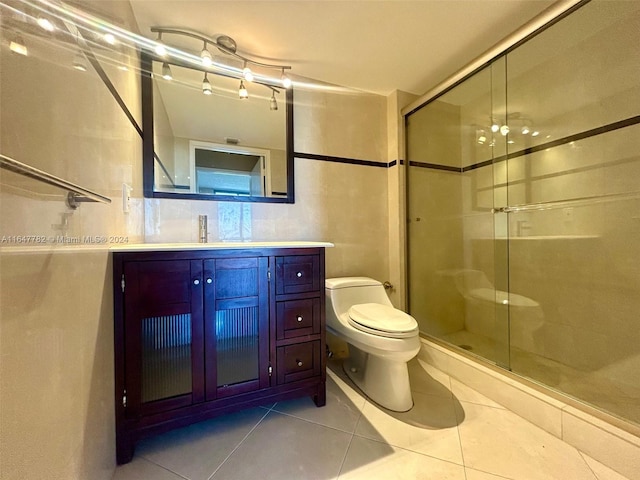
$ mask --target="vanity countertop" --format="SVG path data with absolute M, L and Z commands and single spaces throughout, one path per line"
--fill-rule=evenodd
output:
M 201 250 L 236 249 L 269 248 L 326 248 L 333 247 L 334 243 L 325 242 L 303 241 L 267 241 L 265 242 L 222 242 L 200 243 L 160 243 L 128 244 L 112 245 L 109 251 L 118 252 L 168 251 Z

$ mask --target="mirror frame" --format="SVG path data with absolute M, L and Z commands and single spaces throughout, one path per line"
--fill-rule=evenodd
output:
M 197 200 L 270 203 L 295 203 L 294 180 L 293 91 L 293 87 L 285 89 L 286 94 L 285 109 L 287 184 L 287 197 L 279 197 L 237 196 L 190 193 L 154 192 L 154 174 L 155 162 L 154 133 L 152 61 L 162 62 L 167 60 L 160 58 L 148 51 L 142 49 L 140 56 L 141 97 L 142 102 L 143 158 L 143 192 L 145 198 L 163 198 Z M 194 67 L 173 58 L 167 63 L 186 68 Z

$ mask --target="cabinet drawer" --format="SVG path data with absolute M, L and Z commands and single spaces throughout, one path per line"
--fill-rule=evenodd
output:
M 320 341 L 314 341 L 280 347 L 277 348 L 277 378 L 279 384 L 292 382 L 320 375 L 321 373 Z
M 276 257 L 277 278 L 276 285 L 276 294 L 292 294 L 319 291 L 321 287 L 320 282 L 320 263 L 318 255 L 294 255 L 283 257 Z
M 276 310 L 277 318 L 276 327 L 277 339 L 279 340 L 320 333 L 321 313 L 320 298 L 309 298 L 305 299 L 277 302 Z

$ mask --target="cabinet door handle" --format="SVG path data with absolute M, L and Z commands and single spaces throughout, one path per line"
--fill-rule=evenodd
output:
M 195 279 L 193 282 L 194 285 L 198 285 L 200 284 L 200 280 L 199 279 Z
M 297 322 L 301 322 L 303 321 L 303 317 L 299 315 L 296 319 L 297 319 Z
M 302 272 L 297 272 L 296 275 L 298 278 L 302 277 Z
M 302 367 L 303 366 L 303 362 L 301 360 L 297 360 L 297 365 L 298 367 Z
M 211 284 L 212 283 L 212 279 L 211 278 L 207 278 L 206 281 L 207 284 Z

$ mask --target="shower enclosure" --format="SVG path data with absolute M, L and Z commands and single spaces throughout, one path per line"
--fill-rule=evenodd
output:
M 434 94 L 405 116 L 407 145 L 408 285 L 409 309 L 420 325 L 421 332 L 636 424 L 640 424 L 640 3 L 634 1 L 585 1 L 506 50 L 452 86 Z

